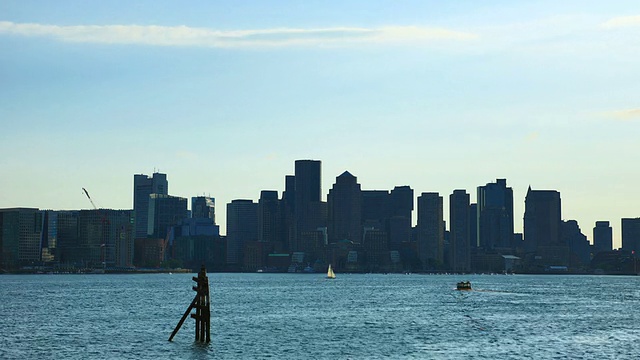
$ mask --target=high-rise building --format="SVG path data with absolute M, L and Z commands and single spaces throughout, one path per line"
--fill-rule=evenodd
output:
M 640 218 L 622 218 L 621 221 L 622 249 L 628 251 L 633 252 L 636 256 L 640 256 Z
M 7 270 L 20 268 L 20 266 L 35 265 L 41 261 L 42 249 L 41 244 L 43 220 L 43 212 L 34 208 L 8 208 L 6 209 L 0 209 L 0 268 Z
M 389 239 L 388 242 L 390 250 L 399 250 L 402 242 L 406 242 L 410 241 L 412 213 L 414 206 L 414 191 L 408 186 L 396 186 L 390 193 L 390 214 L 387 230 Z
M 593 242 L 594 255 L 600 252 L 604 252 L 613 250 L 613 232 L 611 227 L 609 221 L 596 221 L 595 227 L 593 229 Z
M 78 214 L 78 240 L 76 249 L 70 254 L 76 258 L 70 259 L 72 263 L 82 266 L 98 268 L 107 267 L 132 267 L 134 252 L 133 223 L 133 214 L 131 210 L 97 209 L 99 210 L 80 210 Z
M 241 269 L 244 256 L 244 245 L 249 242 L 258 241 L 258 204 L 250 200 L 237 199 L 227 204 L 227 234 L 226 238 L 227 242 L 227 264 L 236 269 Z
M 562 237 L 562 243 L 567 245 L 574 256 L 570 257 L 569 262 L 568 260 L 570 266 L 575 268 L 579 265 L 585 268 L 589 265 L 591 259 L 589 243 L 586 236 L 582 233 L 577 221 L 575 220 L 568 220 L 566 221 L 562 221 L 561 229 Z M 577 264 L 572 260 L 577 257 L 580 260 L 581 264 Z
M 148 223 L 149 203 L 150 195 L 153 194 L 168 195 L 168 183 L 166 174 L 158 173 L 153 173 L 151 177 L 141 174 L 134 174 L 134 181 L 133 208 L 135 216 L 135 234 L 136 238 L 143 238 L 147 237 L 148 231 Z
M 478 208 L 477 203 L 471 203 L 469 209 L 469 233 L 470 249 L 474 249 L 478 247 L 478 218 L 477 214 L 478 212 Z
M 187 199 L 185 198 L 168 195 L 158 194 L 153 193 L 149 197 L 148 227 L 147 234 L 148 237 L 157 238 L 166 238 L 169 228 L 179 223 L 183 219 L 188 218 Z
M 514 229 L 513 210 L 513 192 L 512 188 L 506 186 L 506 179 L 497 179 L 495 183 L 489 183 L 484 186 L 477 187 L 477 226 L 478 246 L 486 249 L 503 248 L 507 248 L 512 247 Z
M 362 204 L 361 216 L 365 227 L 374 227 L 380 229 L 384 229 L 386 220 L 390 215 L 390 195 L 388 190 L 361 190 Z
M 428 270 L 441 268 L 443 265 L 444 255 L 443 198 L 437 193 L 422 193 L 417 200 L 417 207 L 418 211 L 417 218 L 417 241 L 418 257 L 422 263 L 423 269 Z
M 295 238 L 292 244 L 291 252 L 298 251 L 303 247 L 301 234 L 310 231 L 316 231 L 322 227 L 326 227 L 327 209 L 326 203 L 321 201 L 321 162 L 316 160 L 295 160 L 295 201 L 294 210 L 295 230 Z
M 262 190 L 261 193 L 258 205 L 258 241 L 263 242 L 268 242 L 273 244 L 273 248 L 278 251 L 282 251 L 284 245 L 282 227 L 283 224 L 281 210 L 281 202 L 278 198 L 278 192 L 270 190 Z
M 357 178 L 346 171 L 336 178 L 336 182 L 330 190 L 327 198 L 328 214 L 328 234 L 330 243 L 334 243 L 344 239 L 356 242 L 362 242 L 362 205 L 361 186 L 357 182 Z
M 526 251 L 534 251 L 541 246 L 560 246 L 567 245 L 562 242 L 561 237 L 561 228 L 562 224 L 561 213 L 561 203 L 560 192 L 553 190 L 533 190 L 529 187 L 525 200 L 524 229 L 524 246 Z
M 470 230 L 469 217 L 470 199 L 469 194 L 464 190 L 455 190 L 449 197 L 450 211 L 450 220 L 449 224 L 450 230 L 450 236 L 449 240 L 450 248 L 450 252 L 449 266 L 452 271 L 461 272 L 466 272 L 470 271 L 470 242 L 469 238 Z
M 191 217 L 197 219 L 207 218 L 212 219 L 215 225 L 215 200 L 213 197 L 199 196 L 197 197 L 191 197 Z

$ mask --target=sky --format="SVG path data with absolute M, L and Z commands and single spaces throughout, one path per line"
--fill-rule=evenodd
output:
M 87 188 L 98 208 L 131 209 L 133 205 L 133 174 L 167 173 L 170 194 L 189 198 L 200 195 L 215 196 L 217 220 L 225 234 L 225 205 L 233 199 L 259 199 L 260 189 L 284 190 L 284 175 L 293 174 L 295 159 L 322 160 L 322 190 L 325 197 L 338 175 L 348 169 L 366 190 L 389 190 L 398 185 L 411 185 L 417 197 L 421 192 L 438 192 L 444 197 L 445 216 L 448 220 L 448 197 L 454 189 L 466 189 L 475 203 L 477 187 L 504 177 L 514 193 L 515 230 L 521 233 L 526 188 L 558 190 L 561 194 L 563 220 L 576 219 L 589 240 L 596 220 L 609 220 L 614 230 L 614 247 L 620 247 L 620 218 L 640 216 L 640 66 L 640 4 L 636 1 L 380 1 L 112 1 L 108 2 L 1 0 L 0 11 L 0 208 L 92 209 L 81 188 Z

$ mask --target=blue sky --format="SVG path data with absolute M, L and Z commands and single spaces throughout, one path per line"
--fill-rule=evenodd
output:
M 283 190 L 285 174 L 292 174 L 294 159 L 322 159 L 324 195 L 344 169 L 357 176 L 364 189 L 390 189 L 397 185 L 410 185 L 416 193 L 435 191 L 446 197 L 455 189 L 467 189 L 474 201 L 477 187 L 503 177 L 514 190 L 516 229 L 521 231 L 526 188 L 560 190 L 563 203 L 563 219 L 576 219 L 589 239 L 596 220 L 610 220 L 614 228 L 614 244 L 620 245 L 620 217 L 640 217 L 639 197 L 640 71 L 636 63 L 640 52 L 640 6 L 634 1 L 485 1 L 370 1 L 204 1 L 200 2 L 156 1 L 89 2 L 79 1 L 0 1 L 0 208 L 21 206 L 57 209 L 91 208 L 81 189 L 87 189 L 99 207 L 131 209 L 133 173 L 167 172 L 170 194 L 186 197 L 207 194 L 216 197 L 218 218 L 224 230 L 225 204 L 236 198 L 258 199 L 260 189 Z

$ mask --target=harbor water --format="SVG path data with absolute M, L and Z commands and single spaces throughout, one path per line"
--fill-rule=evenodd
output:
M 212 343 L 205 345 L 194 342 L 194 321 L 188 318 L 172 342 L 166 341 L 194 297 L 192 274 L 76 275 L 0 275 L 0 359 L 478 359 L 640 359 L 640 277 L 537 275 L 492 275 L 338 274 L 335 280 L 326 279 L 326 274 L 210 274 Z M 473 291 L 456 291 L 456 282 L 471 280 Z

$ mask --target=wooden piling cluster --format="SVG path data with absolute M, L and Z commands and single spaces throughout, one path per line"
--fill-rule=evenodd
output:
M 203 264 L 197 277 L 192 278 L 197 284 L 192 288 L 197 293 L 193 300 L 183 315 L 181 319 L 168 340 L 171 341 L 180 328 L 192 309 L 196 310 L 195 314 L 191 314 L 191 317 L 195 319 L 195 340 L 201 342 L 210 342 L 210 302 L 208 278 L 206 274 L 206 270 Z

